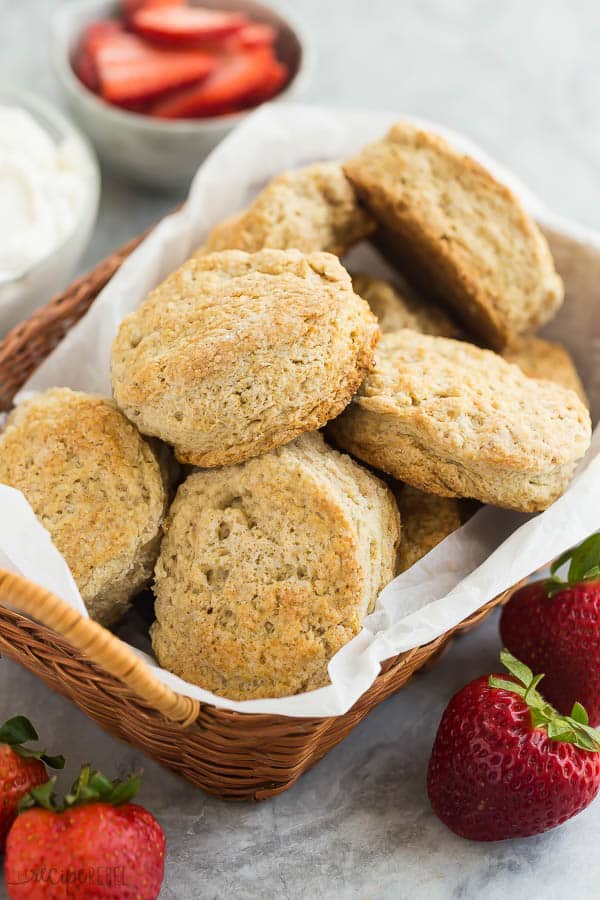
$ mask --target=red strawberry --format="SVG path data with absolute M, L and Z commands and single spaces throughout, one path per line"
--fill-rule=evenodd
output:
M 134 13 L 142 7 L 170 7 L 183 6 L 187 5 L 187 0 L 122 0 L 123 13 L 125 18 L 129 18 Z
M 546 672 L 543 686 L 544 697 L 565 715 L 577 699 L 588 711 L 590 722 L 595 726 L 600 723 L 600 535 L 595 534 L 559 558 L 551 569 L 552 578 L 531 584 L 516 592 L 503 610 L 500 622 L 500 630 L 505 646 L 534 670 Z M 570 559 L 566 583 L 556 577 L 557 571 Z
M 82 82 L 92 91 L 98 92 L 100 87 L 99 75 L 95 59 L 98 48 L 117 34 L 122 34 L 124 30 L 122 24 L 113 20 L 101 20 L 93 22 L 87 26 L 83 33 L 74 58 L 74 70 Z
M 58 807 L 52 794 L 55 780 L 33 790 L 22 803 L 22 811 L 11 829 L 6 846 L 5 874 L 9 900 L 37 900 L 43 898 L 118 898 L 122 900 L 155 900 L 159 895 L 164 875 L 165 837 L 160 825 L 148 811 L 130 802 L 139 788 L 140 778 L 136 777 L 125 783 L 113 782 L 86 766 L 62 805 Z
M 152 114 L 165 118 L 178 118 L 212 116 L 230 112 L 244 103 L 245 99 L 259 89 L 269 74 L 273 58 L 270 50 L 263 48 L 224 55 L 220 58 L 214 71 L 203 84 L 175 93 L 171 96 L 157 102 L 152 109 Z
M 62 768 L 65 760 L 61 757 L 47 757 L 44 751 L 34 751 L 23 746 L 27 741 L 38 741 L 38 735 L 28 719 L 24 717 L 14 717 L 6 722 L 0 729 L 0 852 L 2 852 L 8 831 L 17 814 L 19 802 L 29 791 L 49 781 L 44 762 L 54 768 Z
M 243 107 L 248 108 L 252 108 L 271 99 L 280 92 L 287 80 L 288 76 L 288 69 L 286 65 L 273 58 L 269 69 L 261 86 L 251 94 L 247 96 L 243 103 Z
M 97 69 L 93 60 L 89 54 L 81 46 L 76 52 L 73 64 L 74 71 L 82 83 L 92 92 L 97 93 L 100 86 Z
M 147 39 L 172 45 L 195 46 L 204 42 L 209 42 L 228 37 L 241 29 L 247 22 L 247 18 L 241 13 L 186 6 L 152 6 L 143 5 L 131 17 L 131 25 L 137 33 Z
M 561 824 L 587 807 L 600 790 L 600 733 L 589 727 L 585 709 L 576 703 L 569 717 L 560 716 L 535 689 L 542 676 L 534 677 L 530 669 L 504 650 L 500 658 L 513 677 L 498 675 L 484 676 L 471 682 L 452 698 L 442 718 L 431 755 L 427 781 L 429 798 L 436 814 L 455 833 L 472 840 L 491 841 L 522 837 L 540 833 Z
M 102 95 L 107 101 L 124 105 L 133 104 L 153 98 L 173 89 L 201 81 L 208 75 L 215 65 L 214 57 L 199 51 L 173 51 L 151 47 L 137 36 L 123 32 L 110 35 L 96 44 L 92 55 L 97 69 Z
M 272 46 L 275 42 L 277 36 L 277 32 L 275 28 L 265 23 L 250 22 L 241 28 L 231 39 L 234 45 L 244 48 L 253 48 L 261 46 Z

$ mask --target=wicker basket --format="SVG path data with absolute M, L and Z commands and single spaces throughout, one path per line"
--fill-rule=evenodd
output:
M 17 661 L 43 679 L 46 684 L 67 697 L 110 733 L 132 744 L 205 791 L 224 798 L 261 800 L 286 790 L 354 728 L 378 704 L 402 687 L 417 671 L 439 654 L 454 636 L 475 626 L 498 604 L 508 598 L 510 591 L 495 599 L 457 627 L 432 642 L 386 661 L 376 681 L 344 716 L 312 719 L 238 713 L 216 708 L 173 692 L 155 678 L 147 666 L 118 638 L 95 623 L 82 617 L 63 601 L 21 577 L 0 571 L 0 654 Z M 141 237 L 110 257 L 10 333 L 0 344 L 0 410 L 8 410 L 17 390 L 84 313 Z

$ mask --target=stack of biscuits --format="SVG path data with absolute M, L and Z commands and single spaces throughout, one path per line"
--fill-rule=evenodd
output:
M 330 658 L 359 632 L 383 587 L 459 527 L 480 502 L 527 512 L 543 510 L 564 492 L 590 441 L 591 426 L 583 388 L 566 349 L 534 335 L 561 306 L 564 291 L 545 238 L 510 191 L 473 160 L 458 153 L 438 137 L 401 122 L 382 139 L 343 163 L 321 163 L 276 177 L 247 209 L 217 226 L 194 256 L 159 285 L 121 325 L 112 350 L 113 400 L 57 388 L 24 402 L 12 413 L 0 441 L 0 481 L 22 490 L 69 564 L 92 618 L 114 626 L 138 591 L 152 583 L 156 604 L 151 639 L 160 664 L 188 681 L 232 699 L 287 696 L 326 685 Z M 398 273 L 394 285 L 362 273 L 349 274 L 339 260 L 355 243 L 370 239 Z

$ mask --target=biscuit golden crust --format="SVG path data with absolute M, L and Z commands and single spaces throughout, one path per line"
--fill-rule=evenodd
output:
M 232 249 L 254 252 L 264 249 L 296 249 L 306 253 L 325 251 L 341 256 L 355 244 L 374 231 L 375 225 L 369 214 L 360 206 L 353 188 L 338 163 L 324 162 L 284 173 L 273 179 L 254 201 L 248 209 L 229 218 L 214 228 L 198 253 L 204 253 Z
M 354 291 L 366 300 L 377 319 L 381 332 L 385 333 L 407 328 L 426 334 L 457 338 L 460 331 L 442 308 L 419 297 L 408 289 L 401 291 L 385 280 L 359 273 L 351 277 Z
M 351 405 L 328 429 L 335 443 L 364 461 L 424 491 L 450 497 L 469 497 L 496 505 L 526 511 L 546 509 L 565 489 L 577 463 L 589 446 L 591 434 L 590 415 L 574 393 L 550 382 L 528 379 L 518 367 L 507 363 L 498 355 L 466 343 L 404 330 L 383 336 L 376 352 L 375 370 L 367 376 Z
M 0 482 L 21 490 L 67 562 L 91 617 L 105 625 L 114 624 L 126 610 L 132 596 L 149 583 L 159 550 L 160 528 L 167 503 L 167 492 L 159 463 L 153 450 L 111 400 L 66 389 L 52 389 L 21 404 L 9 417 L 5 431 L 0 436 Z
M 475 161 L 453 150 L 444 140 L 407 123 L 397 123 L 383 140 L 370 145 L 343 165 L 345 173 L 382 227 L 377 240 L 388 257 L 427 293 L 451 305 L 469 330 L 496 349 L 502 349 L 516 335 L 535 330 L 553 316 L 563 299 L 563 284 L 556 272 L 546 240 L 513 193 Z
M 520 338 L 508 347 L 502 354 L 503 358 L 508 362 L 518 365 L 528 377 L 552 381 L 576 392 L 584 404 L 589 407 L 588 399 L 574 363 L 567 349 L 559 343 L 547 341 L 537 337 Z
M 113 346 L 112 371 L 114 395 L 119 406 L 144 434 L 154 435 L 175 446 L 178 461 L 208 467 L 238 463 L 290 441 L 303 432 L 315 430 L 340 413 L 353 395 L 373 361 L 373 348 L 379 336 L 378 324 L 364 301 L 353 293 L 350 278 L 335 256 L 328 254 L 303 255 L 297 251 L 266 250 L 255 254 L 229 250 L 190 260 L 156 289 L 138 309 L 124 320 Z
M 460 501 L 425 493 L 405 484 L 400 489 L 397 495 L 402 523 L 402 539 L 399 551 L 398 572 L 404 572 L 427 554 L 443 540 L 461 526 Z
M 363 617 L 370 611 L 381 588 L 393 578 L 399 533 L 399 516 L 394 497 L 381 481 L 348 458 L 329 448 L 318 434 L 310 434 L 261 457 L 230 468 L 195 472 L 182 484 L 172 506 L 156 570 L 156 618 L 150 634 L 159 664 L 185 679 L 231 699 L 286 696 L 320 687 L 328 682 L 327 664 L 333 655 L 359 632 Z

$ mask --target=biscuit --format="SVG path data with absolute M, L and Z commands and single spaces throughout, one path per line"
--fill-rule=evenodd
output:
M 348 409 L 328 428 L 336 445 L 366 462 L 423 491 L 449 497 L 468 497 L 503 507 L 526 511 L 546 509 L 565 489 L 577 463 L 589 446 L 591 431 L 589 414 L 575 393 L 553 383 L 527 378 L 518 367 L 505 362 L 499 355 L 463 342 L 403 330 L 383 336 L 376 352 L 375 370 L 368 375 Z
M 267 248 L 284 250 L 295 249 L 308 253 L 323 251 L 341 256 L 355 244 L 373 232 L 376 226 L 368 213 L 359 205 L 355 192 L 338 163 L 323 162 L 302 169 L 286 172 L 273 179 L 257 197 L 249 208 L 217 225 L 198 252 L 203 253 L 232 249 L 254 252 Z
M 461 518 L 460 501 L 453 498 L 442 497 L 425 493 L 408 485 L 403 485 L 396 494 L 402 522 L 402 538 L 399 549 L 398 572 L 403 572 L 411 567 L 449 535 L 461 526 Z
M 378 320 L 379 326 L 382 333 L 408 328 L 422 333 L 455 338 L 459 337 L 459 330 L 442 308 L 419 297 L 407 287 L 400 291 L 387 281 L 360 273 L 352 276 L 353 290 L 365 299 Z
M 574 363 L 567 349 L 560 343 L 550 342 L 537 337 L 527 337 L 519 339 L 509 346 L 502 354 L 503 358 L 510 363 L 518 365 L 527 376 L 532 378 L 549 380 L 575 391 L 584 404 L 589 407 L 589 402 Z
M 397 123 L 383 140 L 370 145 L 344 164 L 344 171 L 369 209 L 382 226 L 377 241 L 390 260 L 428 295 L 451 305 L 467 329 L 495 349 L 501 349 L 517 335 L 535 330 L 552 317 L 564 298 L 562 282 L 556 272 L 547 241 L 512 192 L 475 161 L 453 150 L 443 139 L 407 123 Z
M 297 251 L 265 250 L 255 254 L 229 250 L 190 260 L 163 283 L 122 324 L 113 346 L 112 371 L 114 395 L 119 406 L 144 434 L 154 435 L 173 445 L 179 461 L 207 467 L 238 463 L 288 442 L 304 432 L 316 430 L 341 412 L 357 389 L 372 361 L 379 328 L 365 301 L 353 293 L 350 278 L 335 256 L 320 253 L 306 256 Z
M 20 404 L 9 416 L 5 430 L 0 436 L 0 482 L 21 490 L 68 564 L 91 617 L 103 625 L 112 625 L 124 614 L 132 597 L 150 582 L 159 547 L 161 523 L 168 503 L 166 478 L 153 450 L 111 400 L 66 389 L 52 389 Z
M 156 621 L 151 630 L 152 643 L 160 665 L 190 682 L 235 700 L 285 696 L 321 687 L 328 682 L 328 661 L 360 631 L 363 618 L 372 610 L 379 592 L 394 575 L 400 524 L 397 506 L 390 490 L 378 479 L 350 459 L 327 446 L 319 434 L 310 434 L 256 459 L 228 468 L 193 472 L 180 488 L 169 514 L 156 571 Z

